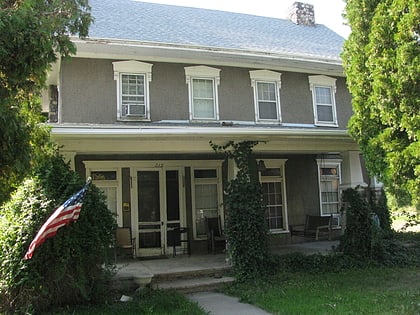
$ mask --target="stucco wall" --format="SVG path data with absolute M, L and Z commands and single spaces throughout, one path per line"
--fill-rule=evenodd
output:
M 112 60 L 74 58 L 69 61 L 64 61 L 62 66 L 60 90 L 61 104 L 61 122 L 68 123 L 115 123 L 117 119 L 117 106 L 116 83 L 113 76 Z M 150 84 L 150 108 L 152 121 L 169 120 L 189 120 L 188 87 L 185 81 L 184 67 L 189 65 L 152 62 L 152 80 Z M 219 103 L 220 121 L 241 121 L 252 122 L 255 118 L 253 95 L 249 73 L 250 69 L 227 67 L 216 67 L 220 70 Z M 280 92 L 281 113 L 283 123 L 308 124 L 314 123 L 311 91 L 309 89 L 308 75 L 302 73 L 282 72 L 282 84 Z M 336 97 L 337 111 L 340 129 L 346 129 L 348 119 L 351 115 L 351 98 L 345 86 L 345 78 L 338 78 Z

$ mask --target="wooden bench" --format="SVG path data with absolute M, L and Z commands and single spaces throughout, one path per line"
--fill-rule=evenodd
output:
M 299 225 L 290 225 L 289 227 L 291 235 L 315 236 L 315 239 L 318 240 L 320 232 L 328 232 L 328 239 L 331 240 L 332 222 L 332 215 L 326 216 L 306 215 L 305 224 Z

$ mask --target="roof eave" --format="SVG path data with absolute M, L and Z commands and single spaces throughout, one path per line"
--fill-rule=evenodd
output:
M 109 39 L 91 38 L 85 39 L 73 38 L 77 51 L 76 57 L 110 59 L 140 59 L 146 61 L 154 61 L 199 64 L 205 63 L 211 65 L 232 66 L 252 68 L 269 68 L 274 70 L 300 72 L 304 73 L 325 74 L 339 76 L 344 76 L 341 59 L 325 56 L 305 55 L 258 51 L 234 49 L 228 49 L 216 47 L 206 47 L 194 45 L 182 45 L 176 44 Z

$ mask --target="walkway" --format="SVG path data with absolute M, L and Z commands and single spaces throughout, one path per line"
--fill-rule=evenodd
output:
M 192 301 L 197 303 L 207 312 L 211 315 L 267 315 L 270 314 L 252 305 L 239 302 L 238 298 L 228 296 L 220 293 L 212 292 L 198 292 L 200 293 L 187 294 L 186 297 Z

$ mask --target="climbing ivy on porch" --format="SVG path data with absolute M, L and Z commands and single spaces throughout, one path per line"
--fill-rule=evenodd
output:
M 223 154 L 226 160 L 233 159 L 238 167 L 238 171 L 235 178 L 226 183 L 225 190 L 224 206 L 227 214 L 226 219 L 226 227 L 225 231 L 228 242 L 228 253 L 231 257 L 234 273 L 238 280 L 255 278 L 264 273 L 268 258 L 267 227 L 265 220 L 265 207 L 263 203 L 263 197 L 262 188 L 258 178 L 257 164 L 252 152 L 253 147 L 260 143 L 257 141 L 245 141 L 237 143 L 230 141 L 224 145 L 216 145 L 210 141 L 210 144 L 216 153 Z

